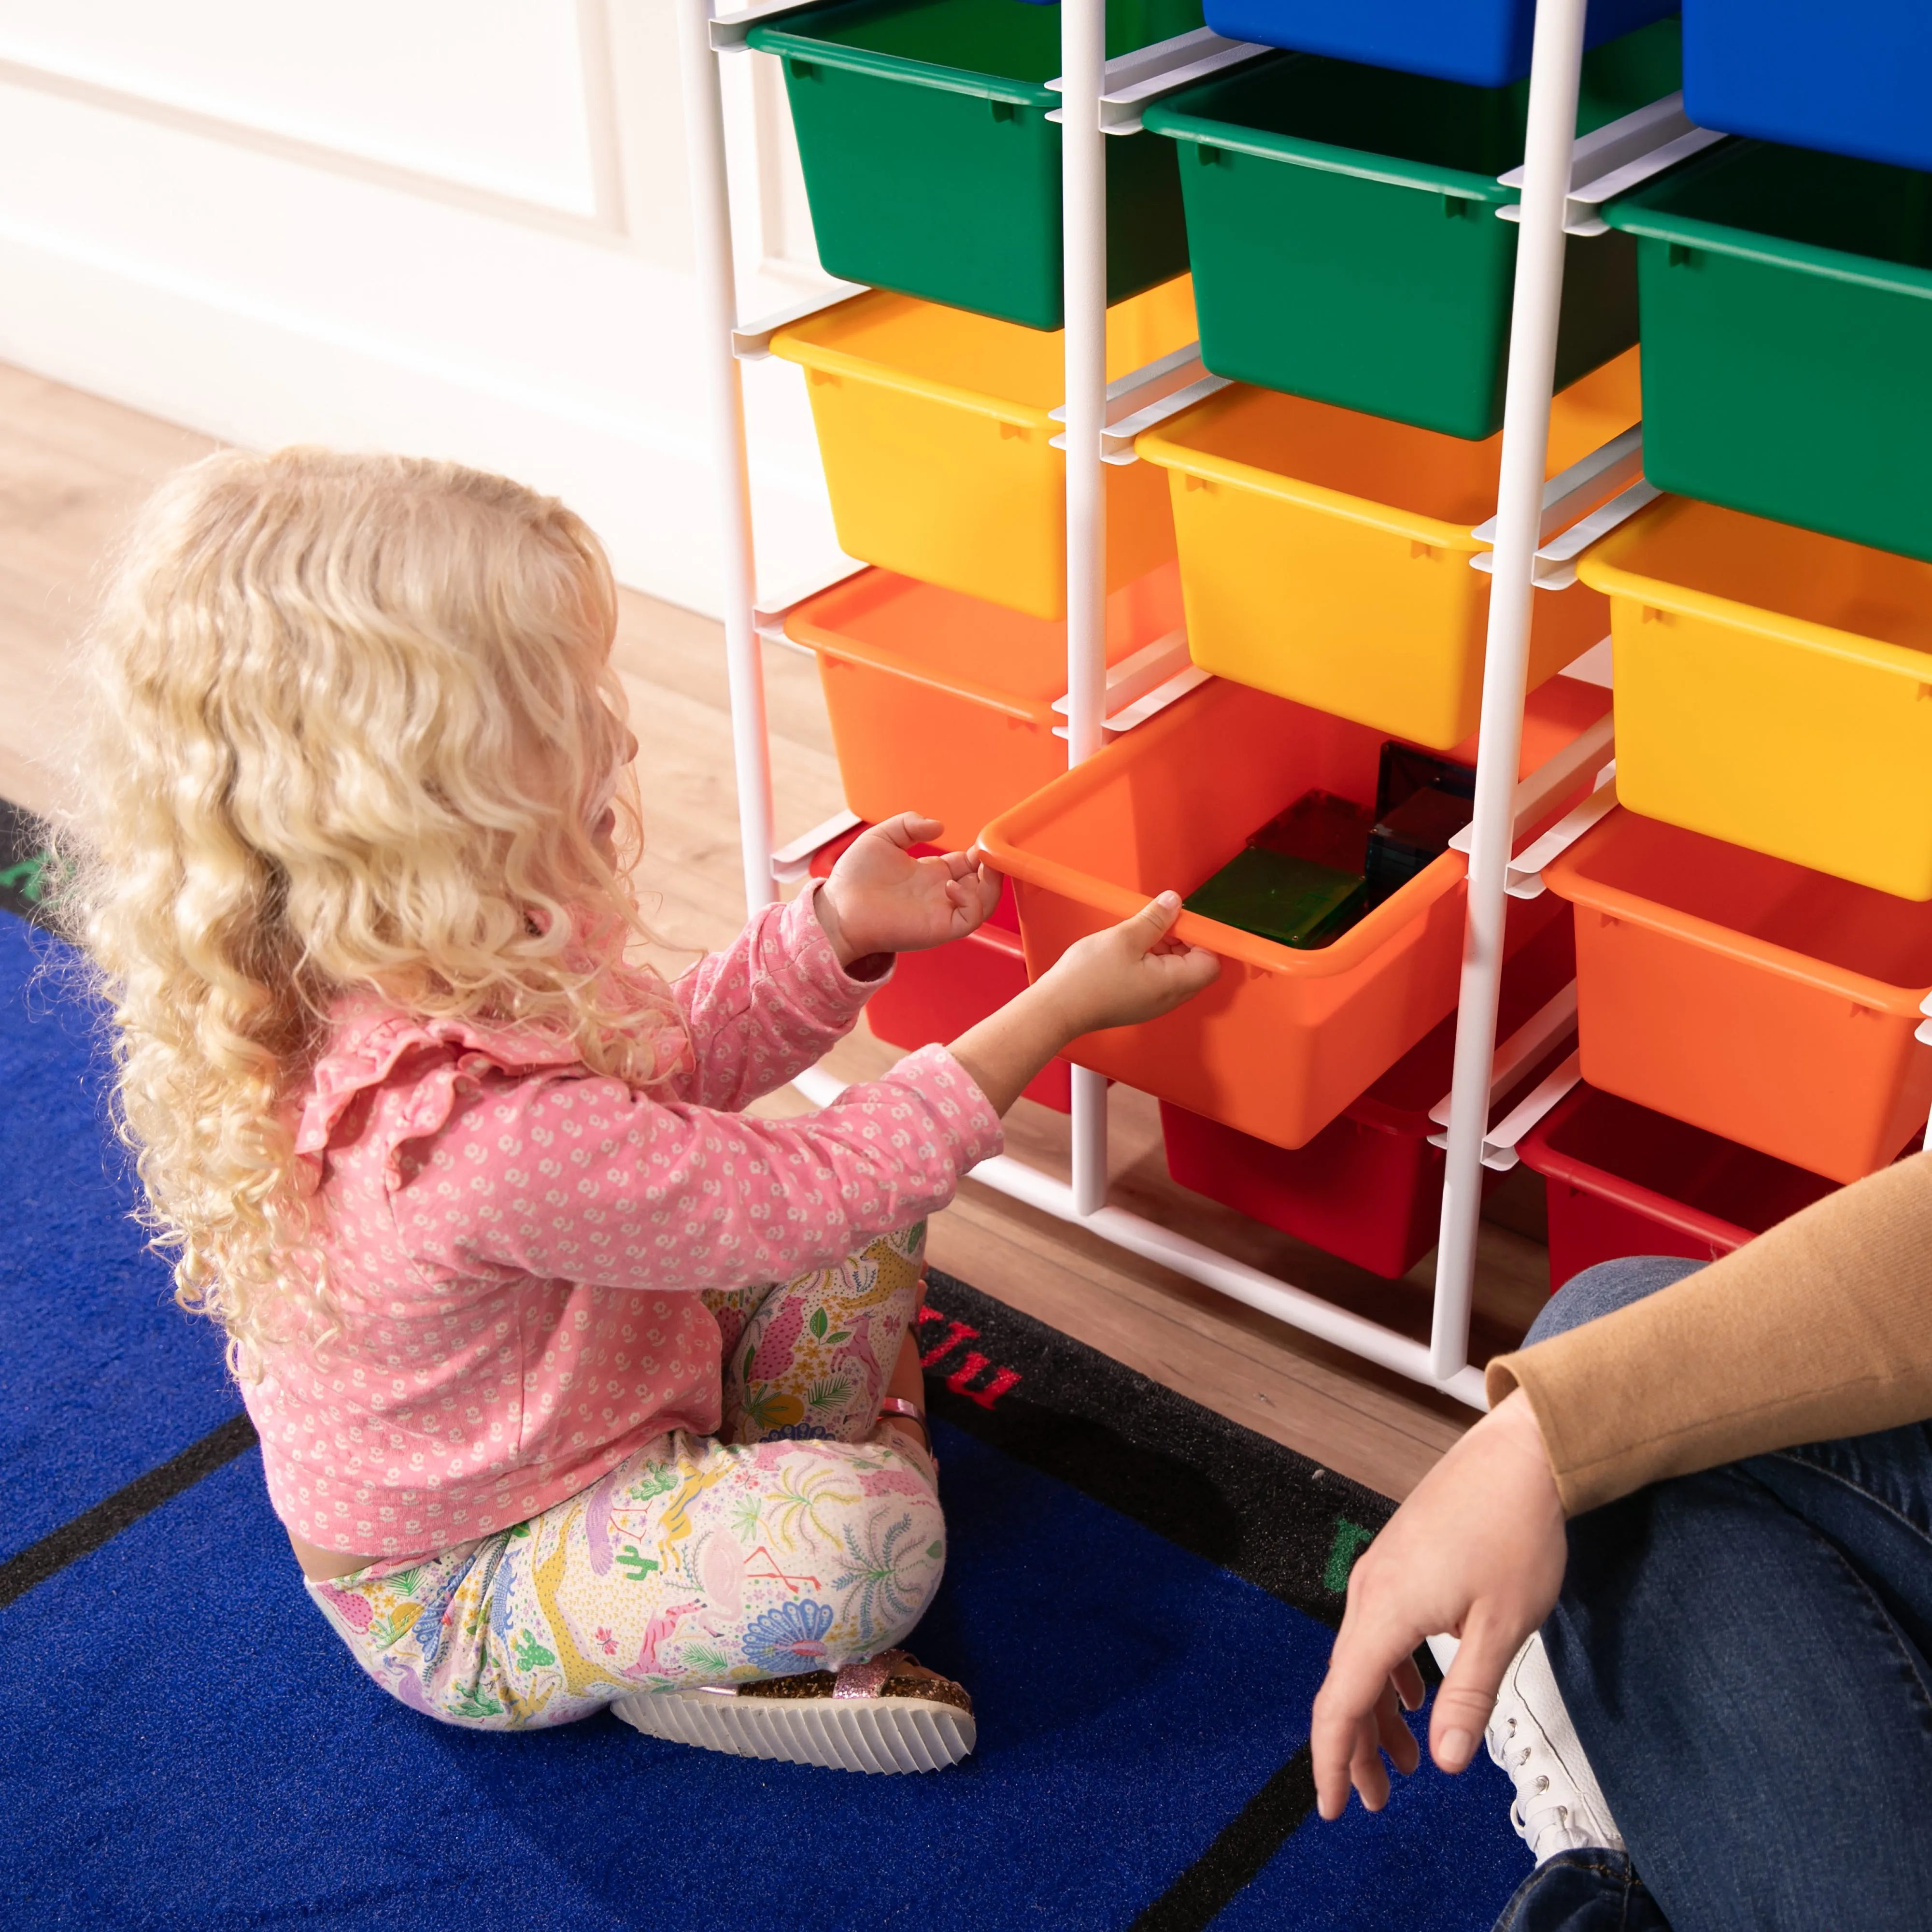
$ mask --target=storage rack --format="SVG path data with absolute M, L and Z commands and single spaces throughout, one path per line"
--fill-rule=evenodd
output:
M 1430 1339 L 1425 1346 L 1107 1201 L 1106 1080 L 1088 1069 L 1072 1071 L 1070 1184 L 1003 1155 L 974 1169 L 974 1179 L 1375 1363 L 1482 1407 L 1482 1378 L 1468 1357 L 1483 1170 L 1514 1165 L 1515 1142 L 1577 1083 L 1575 1052 L 1492 1128 L 1492 1101 L 1566 1037 L 1576 1012 L 1574 985 L 1498 1049 L 1496 1036 L 1508 901 L 1540 891 L 1540 869 L 1616 802 L 1612 765 L 1583 803 L 1520 855 L 1516 834 L 1611 752 L 1609 722 L 1519 785 L 1532 599 L 1538 586 L 1568 582 L 1577 554 L 1658 494 L 1642 482 L 1640 426 L 1545 484 L 1566 234 L 1602 232 L 1599 205 L 1718 138 L 1685 119 L 1680 97 L 1655 104 L 1580 140 L 1575 133 L 1588 0 L 1540 0 L 1537 8 L 1524 163 L 1502 180 L 1520 190 L 1520 227 L 1496 516 L 1474 532 L 1492 544 L 1490 596 L 1473 820 L 1454 842 L 1468 854 L 1467 915 L 1451 1090 L 1440 1108 L 1446 1163 Z M 1223 386 L 1181 351 L 1110 386 L 1106 380 L 1106 140 L 1136 129 L 1148 100 L 1268 50 L 1203 30 L 1107 62 L 1105 0 L 1060 0 L 1064 220 L 1065 398 L 1066 542 L 1068 762 L 1076 764 L 1101 748 L 1106 725 L 1124 726 L 1105 663 L 1105 464 L 1130 458 L 1133 433 Z M 763 354 L 776 328 L 860 291 L 848 284 L 780 315 L 742 325 L 737 311 L 719 64 L 760 20 L 795 10 L 804 0 L 754 0 L 721 16 L 716 0 L 677 0 L 705 358 L 717 450 L 724 619 L 745 884 L 750 908 L 771 902 L 780 880 L 799 876 L 812 850 L 857 822 L 849 813 L 776 850 L 759 638 L 778 634 L 782 614 L 758 608 L 740 359 Z M 1178 694 L 1201 676 L 1186 670 L 1154 692 L 1136 683 L 1141 712 Z M 813 1100 L 829 1101 L 843 1084 L 816 1068 L 795 1083 Z M 1576 511 L 1622 483 L 1622 493 L 1573 524 Z

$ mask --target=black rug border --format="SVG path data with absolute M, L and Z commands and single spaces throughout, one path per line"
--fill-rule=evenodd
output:
M 58 929 L 46 909 L 47 874 L 51 862 L 50 828 L 44 818 L 0 796 L 0 908 L 51 932 Z
M 929 1269 L 920 1341 L 928 1356 L 928 1403 L 933 1415 L 1138 1522 L 1168 1540 L 1223 1567 L 1333 1629 L 1340 1624 L 1347 1565 L 1395 1512 L 1395 1502 L 1146 1376 L 1084 1342 L 935 1268 Z M 972 1331 L 931 1359 L 959 1323 Z M 994 1394 L 1001 1370 L 1016 1372 L 1012 1384 Z M 965 1372 L 971 1354 L 984 1358 L 975 1372 Z

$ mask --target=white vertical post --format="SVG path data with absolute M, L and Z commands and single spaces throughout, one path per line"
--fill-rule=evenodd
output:
M 740 367 L 731 350 L 730 334 L 738 320 L 718 57 L 709 45 L 712 0 L 678 0 L 680 55 L 700 305 L 700 364 L 710 394 L 712 451 L 717 464 L 722 600 L 741 845 L 748 914 L 771 902 L 776 896 L 771 868 L 773 814 L 762 662 L 753 622 L 755 579 L 745 421 Z
M 1565 249 L 1564 218 L 1574 148 L 1587 0 L 1539 0 L 1535 23 L 1504 425 L 1468 894 L 1468 912 L 1431 1337 L 1431 1373 L 1445 1382 L 1466 1366 L 1490 1076 L 1508 902 L 1505 894 L 1534 592 L 1532 575 L 1539 533 Z
M 1106 137 L 1100 130 L 1099 103 L 1104 85 L 1106 0 L 1060 0 L 1064 269 L 1069 760 L 1076 764 L 1100 748 L 1105 701 L 1106 523 L 1102 436 L 1105 421 L 1106 271 Z M 1078 1212 L 1090 1215 L 1105 1205 L 1107 1184 L 1106 1082 L 1096 1072 L 1076 1068 L 1072 1090 L 1072 1190 Z

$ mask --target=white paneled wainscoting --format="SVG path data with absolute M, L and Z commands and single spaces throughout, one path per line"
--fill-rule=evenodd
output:
M 690 608 L 716 610 L 718 533 L 698 340 L 674 10 L 664 0 L 0 0 L 0 358 L 223 438 L 261 448 L 301 441 L 436 454 L 504 471 L 563 496 L 604 536 L 623 580 Z M 726 64 L 742 310 L 751 317 L 822 288 L 776 67 L 758 55 Z M 772 360 L 746 367 L 764 592 L 772 601 L 832 572 L 838 557 L 799 370 Z

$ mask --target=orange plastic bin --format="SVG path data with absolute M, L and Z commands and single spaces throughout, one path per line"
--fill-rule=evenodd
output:
M 1888 1165 L 1925 1121 L 1932 1100 L 1932 1048 L 1915 1038 L 1932 985 L 1932 903 L 1908 901 L 1619 809 L 1544 872 L 1549 887 L 1576 905 L 1582 1072 L 1591 1085 L 1836 1180 L 1848 1183 Z
M 1457 993 L 1466 898 L 1466 860 L 1447 853 L 1328 946 L 1295 951 L 1189 912 L 1180 915 L 1178 934 L 1222 957 L 1221 978 L 1197 999 L 1154 1023 L 1086 1035 L 1068 1053 L 1077 1062 L 1281 1148 L 1301 1147 L 1451 1012 Z M 1190 892 L 1239 850 L 1250 834 L 1311 788 L 1372 804 L 1383 734 L 1238 684 L 1212 681 L 996 819 L 982 836 L 990 859 L 1015 880 L 1028 968 L 1036 977 L 1077 939 L 1130 914 L 1162 888 Z M 1525 734 L 1538 763 L 1607 706 L 1605 692 L 1564 680 L 1562 719 Z M 1511 902 L 1510 950 L 1561 913 L 1546 898 Z
M 872 570 L 808 602 L 787 619 L 788 635 L 817 652 L 848 805 L 858 816 L 874 823 L 913 808 L 941 820 L 947 844 L 968 844 L 992 817 L 1046 784 L 1066 768 L 1066 741 L 1053 733 L 1065 721 L 1052 706 L 1067 690 L 1066 626 L 881 570 Z M 1110 664 L 1178 629 L 1183 620 L 1178 569 L 1171 562 L 1108 598 L 1107 654 Z

